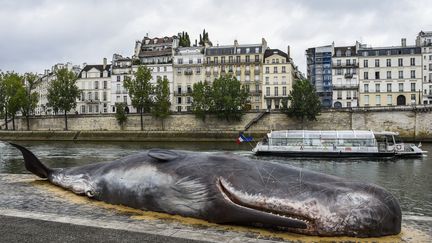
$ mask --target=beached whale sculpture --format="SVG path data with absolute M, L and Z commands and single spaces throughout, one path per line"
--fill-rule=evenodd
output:
M 46 178 L 52 183 L 80 194 L 112 204 L 119 204 L 139 209 L 161 212 L 203 219 L 211 222 L 269 227 L 302 234 L 328 236 L 348 236 L 367 237 L 391 235 L 401 233 L 401 211 L 397 199 L 384 189 L 375 185 L 363 183 L 280 164 L 246 158 L 227 153 L 212 154 L 200 152 L 174 151 L 154 149 L 106 163 L 97 163 L 73 168 L 53 169 L 46 167 L 28 150 L 20 145 L 12 144 L 22 152 L 27 169 L 41 178 Z

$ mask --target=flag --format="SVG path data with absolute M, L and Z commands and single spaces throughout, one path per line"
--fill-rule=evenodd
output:
M 239 144 L 245 142 L 250 142 L 254 139 L 253 138 L 252 136 L 248 137 L 244 136 L 244 135 L 242 132 L 238 138 L 237 137 L 236 143 Z

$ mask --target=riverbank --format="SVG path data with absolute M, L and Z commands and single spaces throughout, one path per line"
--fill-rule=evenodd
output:
M 212 131 L 182 132 L 178 131 L 0 131 L 0 140 L 7 141 L 110 141 L 139 142 L 219 142 L 235 142 L 239 134 L 237 131 L 225 131 L 227 132 Z M 245 133 L 249 136 L 253 136 L 255 139 L 259 139 L 265 136 L 265 132 L 254 132 L 250 133 Z

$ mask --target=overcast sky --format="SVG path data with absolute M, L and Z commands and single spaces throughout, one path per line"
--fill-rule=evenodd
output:
M 305 73 L 305 48 L 330 44 L 334 41 L 336 45 L 352 45 L 357 40 L 373 46 L 384 46 L 399 45 L 401 37 L 407 37 L 407 44 L 414 44 L 417 33 L 422 30 L 432 31 L 432 0 L 426 0 L 296 0 L 256 0 L 194 0 L 169 1 L 90 0 L 0 0 L 0 69 L 4 71 L 31 72 L 39 73 L 57 63 L 70 61 L 74 64 L 101 64 L 103 56 L 111 60 L 113 52 L 128 56 L 133 55 L 135 41 L 141 39 L 148 33 L 150 38 L 173 35 L 181 31 L 187 31 L 193 43 L 205 27 L 213 44 L 232 44 L 235 38 L 242 44 L 260 43 L 263 36 L 271 48 L 278 48 L 285 51 L 290 44 L 292 57 L 301 70 Z

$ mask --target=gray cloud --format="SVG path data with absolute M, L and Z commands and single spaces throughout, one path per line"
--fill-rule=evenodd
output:
M 410 1 L 406 0 L 396 1 L 354 0 L 350 1 L 330 0 L 286 1 L 282 0 L 252 1 L 223 0 L 145 1 L 110 1 L 106 0 L 78 1 L 48 0 L 28 1 L 0 0 L 0 29 L 2 33 L 0 40 L 0 70 L 7 70 L 40 72 L 56 63 L 70 61 L 75 64 L 88 63 L 100 63 L 103 57 L 110 59 L 114 52 L 129 56 L 133 54 L 135 40 L 140 39 L 147 33 L 151 36 L 173 35 L 184 30 L 189 32 L 192 40 L 197 39 L 203 28 L 210 32 L 210 37 L 214 44 L 231 44 L 235 38 L 241 43 L 259 43 L 264 36 L 271 47 L 285 50 L 290 45 L 293 59 L 303 72 L 305 68 L 305 48 L 329 44 L 334 41 L 338 45 L 351 45 L 357 40 L 376 46 L 398 45 L 401 37 L 406 37 L 412 45 L 416 34 L 421 30 L 432 30 L 432 2 L 428 0 Z

